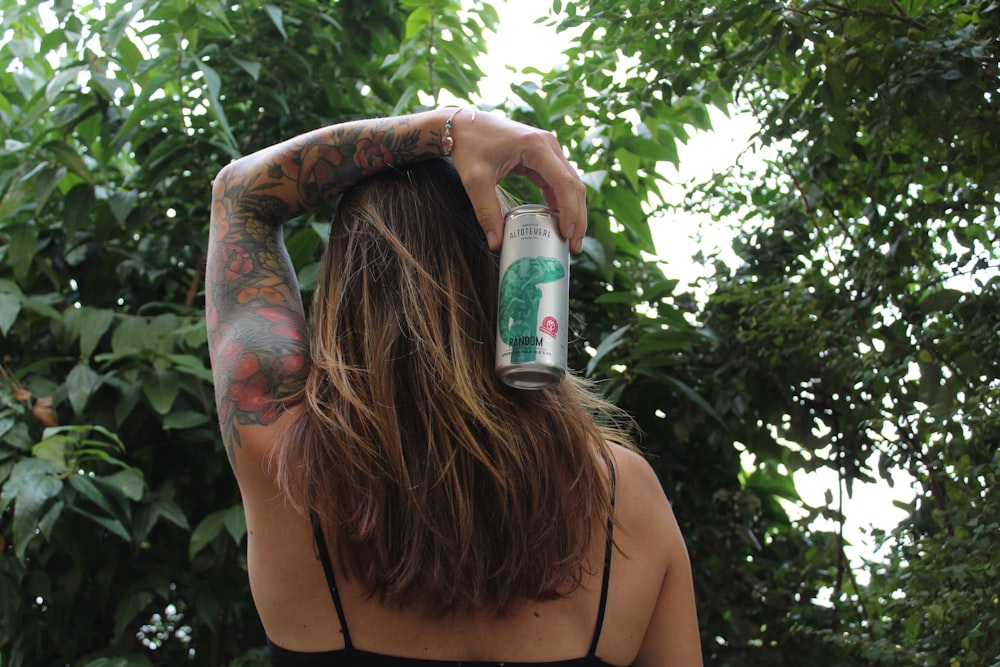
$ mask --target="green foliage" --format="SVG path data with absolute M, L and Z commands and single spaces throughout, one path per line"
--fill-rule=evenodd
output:
M 1000 8 L 987 2 L 842 5 L 804 3 L 797 11 L 775 16 L 775 30 L 747 47 L 769 58 L 737 85 L 764 127 L 761 138 L 777 148 L 777 157 L 754 186 L 724 181 L 705 190 L 699 205 L 716 207 L 720 201 L 746 220 L 736 246 L 745 265 L 716 278 L 724 281 L 706 312 L 706 325 L 727 332 L 745 366 L 733 379 L 753 380 L 752 417 L 803 451 L 810 465 L 828 465 L 838 470 L 848 491 L 855 480 L 886 478 L 891 467 L 907 470 L 919 484 L 911 518 L 892 534 L 887 565 L 875 565 L 871 587 L 857 596 L 837 588 L 834 598 L 843 614 L 824 636 L 856 660 L 881 663 L 992 665 L 1000 656 L 1000 614 L 990 580 L 992 549 L 961 527 L 989 520 L 998 508 L 985 479 L 996 470 L 1000 303 L 997 252 L 997 161 L 996 40 Z M 777 58 L 771 48 L 796 48 L 796 59 Z
M 996 474 L 1000 310 L 997 243 L 999 124 L 997 92 L 1000 5 L 985 1 L 654 2 L 593 0 L 585 3 L 554 3 L 553 23 L 574 35 L 567 65 L 522 95 L 542 124 L 550 123 L 588 174 L 594 237 L 574 270 L 606 279 L 579 288 L 586 366 L 639 421 L 685 529 L 694 563 L 706 658 L 710 664 L 785 664 L 789 656 L 808 664 L 993 664 L 1000 659 L 1000 610 L 991 578 L 996 559 L 984 538 L 998 509 L 990 481 Z M 857 481 L 890 480 L 895 469 L 914 477 L 917 497 L 908 520 L 883 539 L 888 561 L 869 566 L 870 585 L 860 587 L 844 553 L 843 535 L 820 533 L 809 526 L 819 516 L 844 525 L 838 506 L 803 507 L 790 475 L 823 467 L 835 469 L 847 493 Z M 660 200 L 656 163 L 676 161 L 676 143 L 709 126 L 710 107 L 752 114 L 761 125 L 756 143 L 769 158 L 762 170 L 733 170 L 690 188 L 686 203 Z M 668 220 L 674 206 L 732 225 L 738 264 L 730 268 L 717 257 L 700 301 L 683 293 L 648 258 L 648 224 Z M 560 101 L 582 87 L 586 99 L 566 112 Z M 782 503 L 798 503 L 807 516 L 793 522 Z

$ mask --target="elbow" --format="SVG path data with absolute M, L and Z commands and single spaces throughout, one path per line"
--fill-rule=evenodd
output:
M 220 169 L 212 181 L 212 215 L 213 221 L 224 209 L 231 210 L 233 206 L 239 206 L 241 200 L 245 194 L 245 188 L 240 186 L 243 176 L 246 172 L 245 157 L 226 164 Z
M 232 181 L 234 172 L 238 161 L 234 161 L 222 167 L 212 181 L 212 188 L 213 200 L 218 201 L 222 196 L 226 189 L 226 184 Z

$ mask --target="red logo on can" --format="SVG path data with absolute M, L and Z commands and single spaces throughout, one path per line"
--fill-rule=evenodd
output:
M 548 316 L 544 318 L 539 330 L 553 338 L 556 338 L 559 328 L 557 320 L 554 317 Z

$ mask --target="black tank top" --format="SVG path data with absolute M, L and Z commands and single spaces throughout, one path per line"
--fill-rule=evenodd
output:
M 586 656 L 574 659 L 541 663 L 507 662 L 450 661 L 418 659 L 385 655 L 358 649 L 353 646 L 337 586 L 331 559 L 322 530 L 317 521 L 313 521 L 315 541 L 331 596 L 343 633 L 345 648 L 319 652 L 301 652 L 285 649 L 275 644 L 268 638 L 268 646 L 272 667 L 614 667 L 595 656 L 602 629 L 606 608 L 613 543 L 610 535 L 613 529 L 613 518 L 609 517 L 603 577 L 596 625 L 591 644 Z M 612 509 L 615 502 L 616 475 L 612 465 L 610 471 L 610 497 Z

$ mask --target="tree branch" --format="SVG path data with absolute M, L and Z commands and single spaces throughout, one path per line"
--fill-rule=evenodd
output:
M 840 18 L 847 17 L 871 17 L 884 18 L 900 22 L 923 32 L 928 32 L 930 27 L 908 15 L 895 0 L 891 3 L 898 13 L 894 13 L 878 9 L 852 9 L 830 2 L 823 2 L 818 7 Z M 799 9 L 789 8 L 785 10 L 808 15 L 808 12 Z

